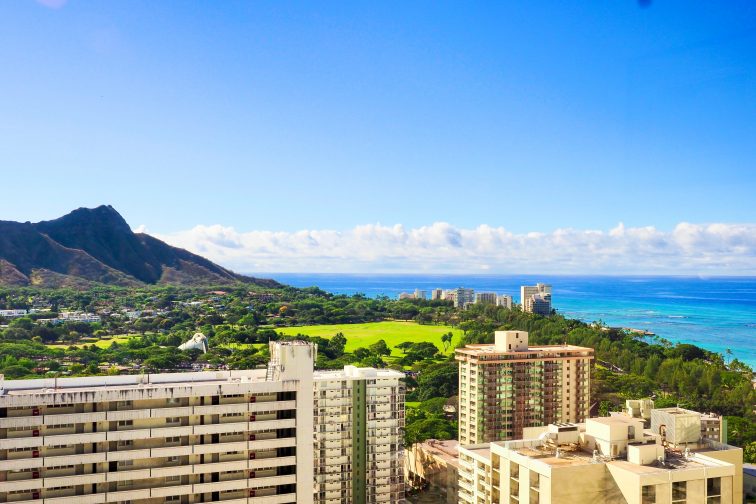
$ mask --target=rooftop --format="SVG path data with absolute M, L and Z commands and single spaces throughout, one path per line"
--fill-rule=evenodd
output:
M 528 346 L 527 350 L 523 350 L 501 351 L 496 349 L 494 344 L 472 344 L 456 350 L 457 353 L 473 355 L 479 355 L 483 354 L 496 355 L 519 356 L 523 358 L 530 358 L 533 354 L 546 353 L 552 354 L 556 352 L 588 352 L 592 355 L 594 351 L 592 348 L 569 345 L 544 345 Z
M 153 388 L 186 387 L 225 383 L 256 382 L 264 382 L 266 377 L 266 369 L 248 370 L 172 373 L 84 377 L 66 378 L 53 378 L 18 380 L 4 380 L 0 374 L 0 397 L 47 393 L 51 394 L 62 392 L 84 392 L 96 389 L 123 390 Z
M 418 447 L 425 452 L 443 460 L 448 464 L 455 466 L 459 466 L 458 452 L 459 442 L 456 440 L 443 440 L 429 439 L 424 442 L 418 443 Z
M 374 378 L 405 378 L 404 373 L 389 369 L 364 368 L 352 366 L 346 366 L 342 369 L 332 370 L 318 370 L 314 371 L 313 380 L 318 381 L 337 379 L 346 379 L 351 378 L 355 379 Z

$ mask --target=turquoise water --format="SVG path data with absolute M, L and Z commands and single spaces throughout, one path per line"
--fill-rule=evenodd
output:
M 553 284 L 553 306 L 564 315 L 589 322 L 601 320 L 608 325 L 645 329 L 671 341 L 692 343 L 723 354 L 728 347 L 738 359 L 756 368 L 756 277 L 636 277 L 577 276 L 419 275 L 282 274 L 272 274 L 273 279 L 298 287 L 315 285 L 329 292 L 347 294 L 362 293 L 371 297 L 385 295 L 394 298 L 402 291 L 410 292 L 417 288 L 430 292 L 434 288 L 468 287 L 480 291 L 494 291 L 501 294 L 510 294 L 519 302 L 519 285 L 544 282 Z

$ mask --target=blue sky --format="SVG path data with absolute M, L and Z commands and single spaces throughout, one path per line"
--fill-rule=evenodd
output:
M 621 222 L 630 227 L 650 226 L 671 233 L 679 223 L 753 223 L 756 219 L 756 4 L 749 2 L 654 1 L 644 9 L 637 1 L 464 3 L 460 2 L 86 2 L 78 0 L 0 2 L 0 158 L 3 186 L 0 219 L 34 221 L 59 216 L 76 207 L 110 203 L 131 223 L 166 237 L 202 225 L 221 225 L 239 231 L 353 230 L 356 226 L 378 223 L 416 229 L 439 221 L 467 230 L 485 224 L 521 235 L 565 228 L 610 230 Z

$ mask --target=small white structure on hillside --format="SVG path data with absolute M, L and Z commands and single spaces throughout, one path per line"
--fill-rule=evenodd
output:
M 195 349 L 202 350 L 203 353 L 207 353 L 208 349 L 207 337 L 202 333 L 199 332 L 194 334 L 192 338 L 179 346 L 178 349 L 183 351 L 188 350 Z

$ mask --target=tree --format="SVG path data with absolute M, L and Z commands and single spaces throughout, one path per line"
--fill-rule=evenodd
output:
M 381 339 L 374 343 L 368 346 L 369 350 L 375 355 L 381 356 L 381 355 L 385 356 L 389 356 L 391 354 L 391 350 L 383 339 Z
M 405 341 L 396 345 L 395 348 L 399 348 L 402 352 L 406 354 L 409 350 L 411 348 L 414 346 L 414 343 L 410 341 Z
M 386 367 L 385 363 L 379 356 L 371 355 L 361 360 L 360 365 L 363 367 L 382 368 Z
M 451 344 L 453 337 L 453 333 L 450 331 L 441 336 L 441 340 L 444 348 L 444 352 L 446 352 Z
M 328 342 L 327 347 L 324 352 L 329 358 L 334 359 L 341 357 L 343 355 L 345 346 L 347 341 L 343 333 L 339 332 L 331 338 Z
M 357 348 L 353 353 L 355 357 L 361 360 L 363 360 L 373 355 L 370 350 L 360 347 L 362 348 Z

